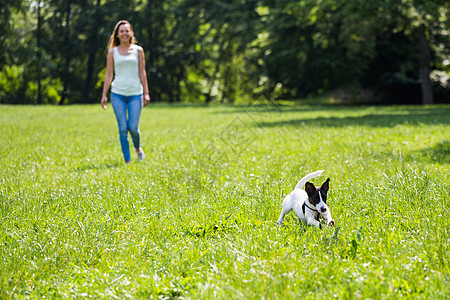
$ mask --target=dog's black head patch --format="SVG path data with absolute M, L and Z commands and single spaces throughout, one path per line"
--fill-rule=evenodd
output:
M 320 203 L 321 199 L 326 203 L 327 197 L 327 193 L 329 189 L 329 184 L 330 178 L 327 178 L 327 179 L 322 185 L 320 188 L 316 188 L 313 183 L 307 182 L 305 185 L 305 191 L 307 192 L 309 201 L 314 206 Z

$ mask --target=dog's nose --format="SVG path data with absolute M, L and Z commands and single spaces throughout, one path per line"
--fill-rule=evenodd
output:
M 325 208 L 327 207 L 323 207 L 319 210 L 323 213 L 324 211 L 325 213 L 327 209 Z

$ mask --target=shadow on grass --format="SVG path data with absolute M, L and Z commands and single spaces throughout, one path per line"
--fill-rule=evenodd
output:
M 450 164 L 450 141 L 446 140 L 433 146 L 426 148 L 420 150 L 413 153 L 414 154 L 418 154 L 421 158 L 435 163 L 444 164 Z M 418 155 L 414 155 L 415 158 Z
M 428 108 L 421 110 L 414 108 L 402 108 L 391 113 L 389 109 L 383 109 L 380 114 L 370 114 L 359 116 L 337 117 L 321 117 L 310 119 L 304 119 L 300 118 L 269 122 L 271 121 L 260 122 L 256 125 L 263 127 L 294 126 L 301 126 L 330 127 L 360 126 L 383 127 L 393 127 L 400 124 L 409 124 L 413 125 L 424 124 L 428 125 L 439 124 L 450 125 L 450 107 L 437 107 L 432 109 Z M 321 111 L 320 109 L 315 111 Z

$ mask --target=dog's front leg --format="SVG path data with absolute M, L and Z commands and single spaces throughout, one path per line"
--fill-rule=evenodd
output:
M 315 226 L 319 228 L 321 228 L 321 224 L 318 220 L 317 222 L 314 218 L 308 218 L 307 220 L 307 224 L 310 225 Z
M 305 215 L 307 222 L 308 225 L 315 226 L 321 228 L 321 226 L 320 222 L 315 219 L 315 215 L 311 213 L 307 212 L 306 211 Z
M 323 213 L 321 213 L 322 218 L 323 217 L 326 222 L 327 226 L 332 226 L 334 225 L 334 221 L 331 215 L 331 213 L 329 209 L 328 209 Z

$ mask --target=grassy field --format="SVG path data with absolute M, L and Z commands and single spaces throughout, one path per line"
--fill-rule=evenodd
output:
M 146 161 L 123 165 L 116 124 L 111 105 L 105 113 L 100 106 L 0 106 L 0 298 L 113 298 L 270 299 L 398 299 L 450 299 L 450 212 L 450 106 L 355 107 L 260 103 L 247 106 L 182 106 L 152 105 L 143 110 L 141 122 L 142 143 L 147 155 Z M 300 224 L 291 212 L 282 227 L 276 226 L 282 200 L 305 174 L 323 168 L 324 175 L 313 180 L 316 185 L 331 177 L 328 201 L 337 226 L 320 230 Z

